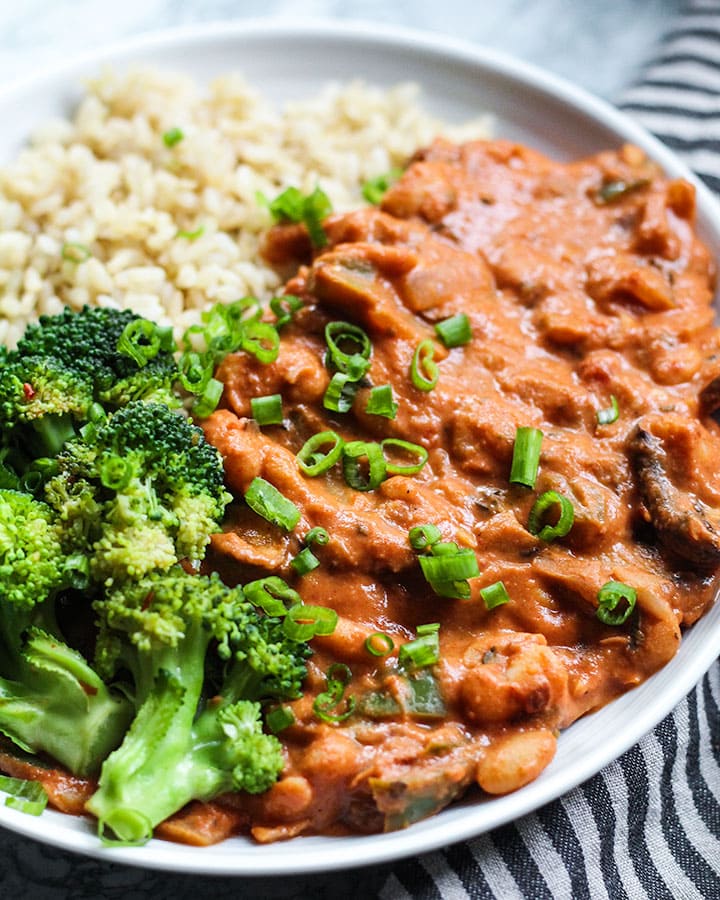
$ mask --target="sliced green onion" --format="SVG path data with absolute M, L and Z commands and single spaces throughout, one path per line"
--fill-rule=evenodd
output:
M 606 625 L 616 626 L 624 624 L 633 612 L 637 599 L 637 594 L 634 588 L 622 582 L 610 581 L 605 584 L 598 593 L 598 599 L 597 618 Z
M 254 320 L 244 324 L 241 335 L 240 345 L 242 349 L 256 357 L 258 361 L 264 364 L 272 363 L 278 358 L 280 338 L 276 328 L 272 324 Z
M 416 627 L 416 634 L 419 636 L 439 632 L 440 628 L 440 623 L 436 622 L 437 623 L 427 623 Z
M 437 663 L 440 657 L 439 638 L 439 625 L 433 626 L 433 631 L 421 630 L 424 626 L 418 627 L 416 639 L 400 646 L 398 655 L 399 665 L 406 669 L 417 669 L 431 666 Z
M 345 691 L 353 674 L 347 665 L 340 663 L 335 663 L 330 666 L 326 675 L 326 690 L 315 698 L 313 709 L 317 716 L 324 721 L 331 723 L 337 723 L 345 720 L 351 715 L 355 708 L 355 697 L 345 697 Z M 344 698 L 345 702 L 345 709 L 342 713 L 334 712 Z
M 410 369 L 411 381 L 417 389 L 427 392 L 432 391 L 438 382 L 439 374 L 438 365 L 434 362 L 435 346 L 430 338 L 420 342 L 414 353 Z
M 92 253 L 89 247 L 81 243 L 73 242 L 66 242 L 62 244 L 61 253 L 62 260 L 78 264 L 85 262 L 91 257 Z
M 484 602 L 487 609 L 490 610 L 509 602 L 510 598 L 502 581 L 498 581 L 480 590 L 480 594 Z
M 212 377 L 207 383 L 202 393 L 191 408 L 194 415 L 200 418 L 206 418 L 215 410 L 222 396 L 224 386 L 222 382 Z
M 184 351 L 178 361 L 179 379 L 184 389 L 193 394 L 202 394 L 212 377 L 214 369 L 214 361 L 211 354 L 203 354 L 193 351 Z
M 358 383 L 348 375 L 337 371 L 332 377 L 323 398 L 323 406 L 329 410 L 341 413 L 346 413 L 351 409 L 357 392 L 359 387 Z
M 274 297 L 270 300 L 270 307 L 276 318 L 275 327 L 279 328 L 291 321 L 296 312 L 304 306 L 303 301 L 295 295 L 283 295 L 282 296 Z
M 370 366 L 370 359 L 372 352 L 372 345 L 366 332 L 358 326 L 344 321 L 335 321 L 327 324 L 325 331 L 325 337 L 327 345 L 327 359 L 334 369 L 346 375 L 353 381 L 358 381 L 365 375 Z M 348 353 L 342 349 L 340 345 L 349 343 L 353 344 L 357 348 L 352 353 Z
M 454 348 L 469 343 L 472 338 L 472 332 L 468 316 L 464 313 L 459 313 L 451 317 L 440 322 L 435 325 L 435 330 L 441 340 L 448 349 Z
M 373 442 L 353 441 L 344 445 L 342 463 L 344 476 L 348 485 L 356 490 L 365 492 L 376 489 L 386 476 L 387 466 L 381 445 Z M 362 473 L 362 459 L 367 460 L 367 475 Z
M 329 535 L 326 529 L 316 526 L 308 532 L 304 539 L 304 545 L 309 546 L 316 544 L 319 546 L 325 546 L 329 541 Z
M 466 580 L 473 577 L 477 577 L 480 573 L 476 556 L 472 548 L 459 548 L 453 544 L 446 545 L 456 548 L 454 552 L 434 555 L 419 556 L 418 559 L 425 578 L 432 584 L 436 582 L 452 582 Z M 438 549 L 443 544 L 435 544 L 432 548 L 433 554 L 436 554 Z
M 361 189 L 363 198 L 369 203 L 375 205 L 379 205 L 384 195 L 392 184 L 394 184 L 402 175 L 404 171 L 400 168 L 394 167 L 387 172 L 364 182 Z
M 296 187 L 290 186 L 279 194 L 274 200 L 268 202 L 268 208 L 276 221 L 283 221 L 298 222 L 302 221 L 304 197 L 301 191 Z
M 517 427 L 510 476 L 510 483 L 521 484 L 529 488 L 534 488 L 537 477 L 540 460 L 540 453 L 543 436 L 543 432 L 537 428 L 529 427 Z
M 441 533 L 437 526 L 429 524 L 411 527 L 408 535 L 411 547 L 416 550 L 424 550 L 439 542 L 441 538 Z
M 178 127 L 173 127 L 163 133 L 163 141 L 166 147 L 171 148 L 175 146 L 184 139 L 184 132 Z
M 393 448 L 417 457 L 417 462 L 403 465 L 395 462 L 388 461 L 386 456 L 386 469 L 388 474 L 401 475 L 408 475 L 415 474 L 423 468 L 428 459 L 428 451 L 419 445 L 399 439 L 389 438 L 381 441 L 381 447 L 384 454 L 389 449 Z
M 570 500 L 553 490 L 544 493 L 539 496 L 531 509 L 528 521 L 528 531 L 542 540 L 548 542 L 568 534 L 572 527 L 574 520 L 574 509 Z M 554 525 L 542 524 L 547 511 L 555 507 L 559 507 L 559 517 Z
M 651 181 L 646 178 L 642 178 L 627 182 L 621 179 L 606 180 L 595 194 L 595 202 L 601 205 L 611 204 L 625 197 L 631 193 L 647 186 Z
M 203 235 L 205 230 L 205 227 L 201 225 L 194 230 L 177 230 L 176 237 L 185 239 L 190 241 L 194 241 Z
M 266 715 L 266 725 L 271 734 L 276 734 L 295 724 L 296 720 L 295 716 L 291 708 L 286 706 L 280 706 L 270 711 Z
M 260 608 L 269 616 L 278 617 L 285 616 L 289 607 L 302 603 L 300 595 L 281 578 L 277 576 L 269 576 L 247 583 L 243 588 L 244 595 L 254 605 Z
M 332 609 L 320 606 L 307 605 L 299 603 L 289 609 L 283 621 L 283 630 L 289 639 L 301 642 L 308 641 L 317 635 L 327 635 L 334 632 L 338 619 L 338 614 Z
M 102 485 L 110 490 L 118 492 L 122 491 L 129 485 L 135 474 L 135 466 L 130 458 L 123 457 L 116 455 L 103 457 L 100 466 L 100 478 Z
M 303 474 L 309 477 L 314 477 L 328 470 L 340 460 L 343 451 L 344 441 L 335 431 L 326 431 L 314 435 L 306 441 L 296 457 L 297 464 Z M 332 445 L 327 452 L 320 452 L 328 443 Z
M 256 513 L 268 521 L 283 528 L 288 531 L 292 530 L 299 522 L 301 514 L 297 506 L 291 501 L 284 497 L 282 493 L 270 483 L 261 477 L 255 477 L 250 484 L 245 494 L 245 501 Z
M 281 394 L 275 394 L 251 399 L 251 404 L 252 416 L 259 425 L 281 424 L 283 420 L 282 399 Z
M 291 565 L 298 575 L 303 575 L 307 574 L 320 566 L 320 561 L 310 549 L 309 547 L 305 547 L 291 560 Z
M 393 398 L 392 386 L 388 384 L 372 388 L 365 408 L 366 413 L 385 417 L 389 419 L 395 419 L 399 405 Z
M 5 805 L 9 807 L 31 815 L 39 816 L 47 806 L 48 795 L 40 782 L 0 775 L 0 789 L 9 795 L 5 800 Z
M 364 646 L 367 652 L 376 657 L 383 657 L 391 653 L 395 646 L 394 642 L 390 636 L 382 632 L 376 632 L 367 637 L 364 643 Z
M 158 327 L 155 323 L 141 318 L 131 321 L 125 327 L 118 340 L 117 347 L 118 352 L 133 359 L 139 367 L 143 367 L 151 360 L 156 357 L 161 350 L 175 350 L 171 329 Z
M 597 422 L 601 425 L 613 424 L 619 418 L 619 405 L 617 399 L 613 394 L 610 398 L 611 407 L 602 409 L 597 412 Z
M 332 211 L 332 205 L 326 194 L 318 186 L 309 196 L 304 196 L 297 187 L 289 187 L 268 204 L 268 208 L 276 221 L 304 222 L 312 243 L 316 247 L 324 247 L 327 243 L 327 237 L 321 223 Z

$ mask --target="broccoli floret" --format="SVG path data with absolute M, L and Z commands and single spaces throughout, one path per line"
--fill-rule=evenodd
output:
M 102 768 L 98 789 L 86 806 L 99 820 L 101 834 L 107 828 L 123 841 L 139 842 L 149 838 L 155 826 L 193 799 L 208 800 L 227 791 L 261 792 L 272 786 L 283 766 L 282 747 L 276 738 L 262 731 L 260 696 L 297 696 L 310 650 L 302 643 L 280 638 L 281 620 L 263 616 L 245 597 L 241 588 L 228 588 L 215 576 L 193 576 L 176 566 L 167 573 L 154 574 L 134 583 L 125 583 L 94 604 L 100 621 L 96 665 L 107 677 L 130 673 L 138 713 L 122 745 L 108 757 Z M 202 697 L 206 673 L 213 660 L 224 661 L 228 671 L 212 698 Z M 276 642 L 266 650 L 264 644 L 269 638 Z M 271 669 L 254 668 L 269 664 Z
M 0 489 L 0 731 L 25 750 L 49 754 L 76 774 L 89 774 L 97 770 L 101 762 L 121 740 L 129 719 L 129 705 L 124 698 L 114 696 L 82 656 L 61 640 L 55 614 L 55 599 L 62 589 L 82 583 L 86 576 L 82 558 L 65 556 L 50 508 L 21 492 Z
M 48 480 L 44 496 L 64 522 L 67 552 L 88 548 L 93 579 L 105 581 L 141 576 L 155 569 L 165 569 L 181 559 L 201 560 L 212 533 L 217 530 L 230 496 L 224 489 L 222 457 L 205 439 L 201 430 L 164 405 L 134 401 L 65 447 L 57 459 L 57 473 Z
M 134 400 L 153 401 L 177 407 L 180 401 L 172 389 L 179 373 L 172 351 L 174 347 L 170 336 L 158 338 L 157 353 L 147 361 L 140 355 L 140 362 L 118 347 L 127 326 L 137 322 L 144 325 L 145 321 L 130 311 L 87 307 L 78 313 L 66 309 L 58 316 L 42 316 L 38 323 L 30 325 L 14 351 L 3 350 L 4 361 L 0 369 L 0 426 L 6 443 L 16 451 L 8 460 L 21 475 L 31 459 L 56 455 L 62 447 L 95 412 L 98 405 L 108 413 Z M 154 335 L 165 334 L 147 322 L 147 329 Z

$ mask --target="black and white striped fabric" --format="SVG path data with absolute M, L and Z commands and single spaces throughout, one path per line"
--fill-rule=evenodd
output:
M 471 842 L 396 865 L 380 890 L 382 900 L 485 898 L 547 900 L 720 900 L 720 662 L 716 664 L 688 698 L 638 745 L 587 783 L 533 814 Z M 624 93 L 620 105 L 679 154 L 712 189 L 720 193 L 720 0 L 693 0 L 687 6 L 637 84 Z

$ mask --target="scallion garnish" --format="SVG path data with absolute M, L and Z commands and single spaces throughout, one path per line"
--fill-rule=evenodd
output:
M 201 394 L 192 406 L 192 413 L 199 418 L 206 418 L 215 410 L 222 396 L 224 386 L 222 382 L 212 377 L 205 386 Z
M 529 488 L 534 488 L 537 477 L 540 460 L 540 453 L 543 436 L 543 432 L 537 428 L 529 427 L 517 427 L 510 476 L 510 483 L 521 484 Z
M 62 244 L 61 252 L 61 256 L 63 260 L 77 264 L 83 263 L 91 257 L 92 253 L 89 247 L 81 243 L 75 242 L 66 242 Z
M 338 613 L 327 607 L 308 605 L 299 603 L 289 609 L 283 621 L 283 630 L 290 639 L 300 642 L 307 642 L 317 635 L 327 635 L 334 632 L 338 619 Z
M 279 328 L 288 323 L 299 309 L 303 307 L 303 301 L 295 295 L 283 295 L 274 297 L 270 301 L 270 307 L 276 318 L 275 327 Z
M 385 385 L 373 387 L 367 402 L 365 411 L 369 414 L 381 416 L 391 419 L 395 419 L 399 405 L 394 399 L 391 385 Z
M 480 595 L 484 601 L 486 608 L 490 610 L 509 602 L 510 598 L 502 581 L 498 581 L 480 590 Z
M 416 629 L 417 636 L 414 640 L 401 645 L 399 649 L 398 658 L 400 666 L 406 669 L 415 669 L 424 668 L 436 664 L 440 659 L 439 636 L 439 623 L 430 623 L 426 625 L 420 626 Z
M 535 502 L 530 512 L 528 522 L 528 531 L 542 540 L 548 542 L 567 535 L 571 529 L 574 521 L 574 509 L 570 500 L 552 489 L 540 495 Z M 542 525 L 548 511 L 555 508 L 560 508 L 556 523 Z
M 368 203 L 375 205 L 379 205 L 384 195 L 392 184 L 393 184 L 403 175 L 403 170 L 397 167 L 393 167 L 387 172 L 370 179 L 364 182 L 361 189 L 363 197 Z
M 296 457 L 297 464 L 303 474 L 309 477 L 315 477 L 330 469 L 341 458 L 344 445 L 343 439 L 334 431 L 326 431 L 314 435 L 306 441 Z M 331 445 L 329 450 L 322 452 L 322 448 Z
M 427 392 L 432 391 L 438 382 L 439 374 L 438 365 L 434 362 L 435 346 L 431 339 L 424 339 L 417 347 L 414 353 L 410 369 L 411 382 L 418 389 Z
M 316 697 L 313 706 L 314 713 L 324 721 L 330 723 L 337 723 L 345 720 L 351 715 L 355 708 L 355 697 L 345 697 L 345 692 L 353 674 L 348 666 L 342 663 L 333 663 L 329 668 L 326 675 L 326 690 Z M 345 700 L 345 708 L 343 712 L 334 712 L 343 700 Z
M 365 492 L 376 489 L 386 476 L 387 468 L 385 457 L 381 445 L 373 442 L 354 441 L 344 444 L 342 463 L 344 476 L 348 485 L 356 490 Z M 366 461 L 367 472 L 363 474 L 363 460 Z
M 599 425 L 605 425 L 614 423 L 619 418 L 619 405 L 616 396 L 611 394 L 610 399 L 611 407 L 602 409 L 597 412 L 597 421 Z
M 173 127 L 163 133 L 163 141 L 166 147 L 171 148 L 175 146 L 184 139 L 184 132 L 178 127 Z
M 468 316 L 464 313 L 459 313 L 440 322 L 435 325 L 435 331 L 448 349 L 454 348 L 469 343 L 472 338 L 472 332 Z
M 185 230 L 181 229 L 177 231 L 176 237 L 185 239 L 190 241 L 194 241 L 203 235 L 206 228 L 202 225 L 193 230 Z
M 437 583 L 463 581 L 480 574 L 476 556 L 472 548 L 460 548 L 453 542 L 446 543 L 436 543 L 431 548 L 432 555 L 423 555 L 418 557 L 421 568 L 426 579 L 431 585 Z
M 347 375 L 352 381 L 358 381 L 365 375 L 370 366 L 370 359 L 372 352 L 372 345 L 369 337 L 363 329 L 351 323 L 340 321 L 334 321 L 327 324 L 325 330 L 325 337 L 328 349 L 326 359 L 329 365 L 337 371 Z M 348 353 L 342 348 L 349 343 L 352 347 L 352 352 Z
M 304 545 L 309 546 L 316 544 L 319 546 L 325 546 L 329 541 L 329 535 L 326 529 L 322 527 L 316 526 L 308 532 L 304 539 Z
M 428 451 L 421 446 L 407 441 L 393 438 L 387 438 L 380 443 L 383 451 L 386 455 L 386 469 L 388 474 L 401 475 L 408 475 L 415 474 L 423 468 L 428 459 Z M 392 462 L 387 459 L 387 451 L 391 449 L 398 450 L 416 457 L 417 461 L 413 463 L 405 464 L 401 464 L 397 462 Z
M 252 416 L 260 426 L 274 424 L 281 424 L 283 421 L 282 398 L 280 394 L 273 394 L 251 399 L 251 406 Z
M 290 707 L 284 706 L 279 706 L 268 712 L 265 719 L 268 730 L 273 734 L 276 734 L 295 724 L 296 720 L 294 713 Z
M 610 581 L 605 584 L 598 593 L 598 606 L 596 614 L 598 619 L 606 625 L 616 626 L 624 624 L 633 612 L 637 599 L 637 594 L 634 588 L 622 582 Z
M 305 547 L 293 558 L 290 564 L 298 575 L 305 575 L 319 567 L 320 561 L 310 549 L 309 547 Z
M 262 609 L 267 615 L 277 617 L 285 616 L 289 608 L 302 603 L 300 595 L 281 578 L 277 576 L 270 576 L 247 583 L 242 589 L 247 599 L 254 605 Z
M 416 550 L 424 550 L 439 542 L 441 538 L 441 533 L 437 526 L 429 524 L 412 527 L 409 532 L 409 541 L 412 548 Z
M 323 398 L 323 406 L 328 410 L 341 413 L 346 413 L 351 409 L 359 387 L 358 383 L 348 375 L 341 372 L 337 372 L 332 376 Z
M 332 206 L 326 194 L 318 186 L 311 194 L 306 196 L 296 187 L 289 187 L 268 204 L 269 210 L 277 222 L 304 222 L 312 243 L 316 247 L 324 247 L 327 243 L 327 237 L 321 223 L 332 211 Z
M 131 321 L 126 325 L 118 340 L 117 347 L 118 352 L 133 359 L 140 368 L 144 367 L 149 361 L 156 357 L 161 350 L 172 352 L 175 348 L 175 343 L 172 337 L 172 328 L 159 326 L 145 319 L 139 318 Z
M 0 775 L 0 790 L 9 795 L 5 799 L 5 805 L 9 807 L 31 815 L 39 816 L 47 806 L 48 795 L 40 782 Z
M 268 364 L 275 361 L 279 353 L 280 338 L 276 328 L 272 324 L 254 319 L 244 323 L 240 333 L 240 348 L 253 355 L 263 364 Z
M 255 477 L 250 484 L 245 494 L 245 500 L 249 507 L 266 520 L 283 528 L 288 531 L 292 530 L 299 522 L 301 515 L 300 511 L 294 503 L 286 498 L 276 487 L 261 477 Z
M 201 394 L 212 377 L 214 369 L 214 361 L 211 354 L 203 354 L 193 351 L 184 351 L 178 361 L 179 379 L 184 389 L 193 394 Z
M 394 642 L 390 636 L 382 632 L 376 632 L 367 637 L 363 645 L 369 654 L 378 657 L 382 657 L 391 653 L 395 646 Z

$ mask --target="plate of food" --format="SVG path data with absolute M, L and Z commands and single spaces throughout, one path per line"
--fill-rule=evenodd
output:
M 182 872 L 247 875 L 313 872 L 394 860 L 478 835 L 537 808 L 590 777 L 640 739 L 688 693 L 717 656 L 720 609 L 714 605 L 720 556 L 720 482 L 717 478 L 720 334 L 712 323 L 720 209 L 674 155 L 618 111 L 553 76 L 509 58 L 444 38 L 376 26 L 247 22 L 149 36 L 78 60 L 1 90 L 0 188 L 0 638 L 1 825 L 21 834 L 98 858 Z

